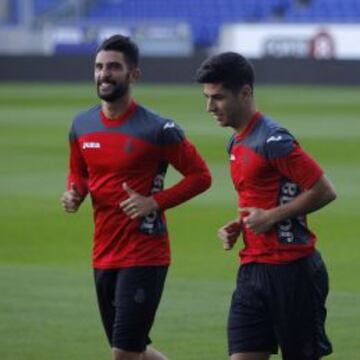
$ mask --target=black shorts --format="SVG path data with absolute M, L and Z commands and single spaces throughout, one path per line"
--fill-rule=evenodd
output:
M 326 315 L 325 303 L 328 292 L 328 273 L 319 253 L 315 252 L 310 256 L 291 263 L 278 265 L 253 263 L 240 266 L 237 279 L 237 287 L 233 294 L 228 321 L 228 338 L 229 354 L 249 352 L 262 352 L 277 353 L 279 345 L 285 360 L 315 360 L 332 352 L 331 344 L 326 335 L 324 327 Z
M 143 352 L 148 344 L 151 343 L 149 335 L 161 297 L 167 273 L 167 266 L 142 266 L 140 267 L 135 267 L 107 270 L 95 269 L 94 273 L 97 296 L 99 308 L 103 324 L 109 343 L 113 347 L 127 351 L 138 352 Z

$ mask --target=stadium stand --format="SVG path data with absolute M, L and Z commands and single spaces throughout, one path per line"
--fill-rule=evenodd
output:
M 54 0 L 34 0 L 34 11 L 36 15 L 40 15 L 44 13 L 53 9 L 59 2 L 60 1 Z
M 296 23 L 310 23 L 314 22 L 327 23 L 358 23 L 360 19 L 360 0 L 263 0 L 259 1 L 249 0 L 93 0 L 84 2 L 86 6 L 83 21 L 99 23 L 109 21 L 120 23 L 135 22 L 164 21 L 187 22 L 190 26 L 192 31 L 194 44 L 198 46 L 212 46 L 216 41 L 220 27 L 225 23 L 240 22 L 246 23 L 267 22 Z M 35 16 L 41 16 L 51 11 L 61 3 L 72 3 L 68 0 L 33 0 Z M 16 1 L 13 1 L 13 8 L 16 12 Z

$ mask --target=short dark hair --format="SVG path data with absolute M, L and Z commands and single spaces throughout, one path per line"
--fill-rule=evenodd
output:
M 239 91 L 244 85 L 248 85 L 253 89 L 255 78 L 255 73 L 252 63 L 240 54 L 233 52 L 225 52 L 220 54 L 209 57 L 202 63 L 197 71 L 196 80 L 199 83 L 221 83 L 223 87 L 235 92 Z
M 130 39 L 129 37 L 118 34 L 116 34 L 104 40 L 96 50 L 96 54 L 101 51 L 117 51 L 123 53 L 126 60 L 129 66 L 134 66 L 134 67 L 138 66 L 139 58 L 139 50 L 137 44 Z

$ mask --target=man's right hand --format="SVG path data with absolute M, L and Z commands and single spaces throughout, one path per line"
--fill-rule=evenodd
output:
M 218 230 L 218 236 L 222 241 L 224 250 L 228 251 L 232 249 L 242 231 L 242 226 L 239 220 L 235 220 L 228 223 L 222 227 Z
M 77 189 L 75 185 L 76 184 L 71 184 L 71 189 L 67 191 L 64 192 L 61 198 L 61 203 L 64 210 L 69 213 L 75 213 L 78 209 L 83 200 L 83 198 Z

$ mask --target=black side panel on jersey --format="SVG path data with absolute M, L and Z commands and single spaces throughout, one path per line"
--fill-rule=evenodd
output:
M 284 244 L 307 244 L 309 241 L 309 233 L 305 221 L 305 216 L 301 215 L 290 219 L 286 219 L 278 224 L 277 225 L 277 229 L 279 241 Z M 280 185 L 280 190 L 278 198 L 278 205 L 282 205 L 287 203 L 293 200 L 301 191 L 300 187 L 296 184 L 285 178 L 282 181 Z
M 150 235 L 161 235 L 167 233 L 166 225 L 162 217 L 162 212 L 158 210 L 153 210 L 150 214 L 143 218 L 139 228 L 140 232 Z M 152 186 L 150 191 L 151 195 L 163 190 L 165 177 L 167 170 L 168 166 L 168 162 L 161 162 L 156 175 L 153 180 Z

